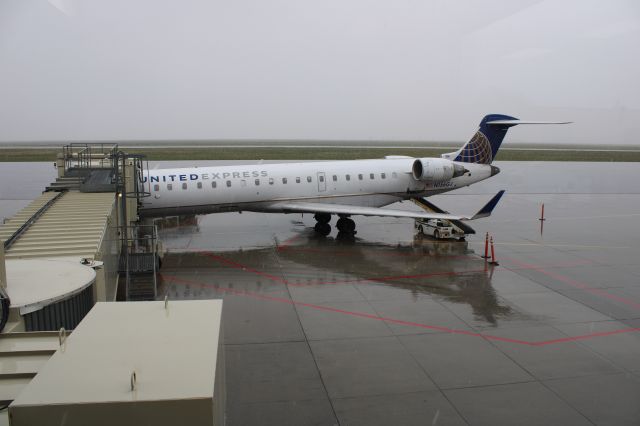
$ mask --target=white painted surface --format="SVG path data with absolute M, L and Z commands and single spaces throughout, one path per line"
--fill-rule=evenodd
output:
M 169 301 L 167 310 L 162 302 L 97 303 L 69 337 L 64 348 L 57 351 L 10 407 L 14 424 L 59 424 L 63 420 L 68 424 L 138 424 L 142 419 L 149 424 L 180 424 L 214 424 L 214 417 L 223 413 L 215 412 L 214 391 L 224 395 L 224 371 L 220 346 L 221 338 L 222 300 L 199 300 L 195 301 Z M 131 375 L 135 370 L 136 376 L 135 390 L 131 390 Z M 218 401 L 224 407 L 224 398 Z M 220 376 L 216 386 L 216 374 Z
M 83 290 L 95 281 L 96 273 L 92 268 L 73 261 L 47 259 L 6 259 L 7 279 L 7 289 L 11 302 L 11 307 L 20 309 L 21 314 L 32 312 L 57 301 L 64 299 Z

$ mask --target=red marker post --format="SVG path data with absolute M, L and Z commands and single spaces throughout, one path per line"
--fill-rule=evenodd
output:
M 492 265 L 499 265 L 495 257 L 495 253 L 494 246 L 493 238 L 491 237 L 490 241 L 491 249 L 491 259 L 492 259 L 489 263 Z
M 487 259 L 489 258 L 488 254 L 489 244 L 489 235 L 487 231 L 485 238 L 485 241 L 484 256 L 481 256 L 482 258 Z
M 539 220 L 541 221 L 545 221 L 546 219 L 544 217 L 544 203 L 542 203 L 541 210 L 541 216 Z

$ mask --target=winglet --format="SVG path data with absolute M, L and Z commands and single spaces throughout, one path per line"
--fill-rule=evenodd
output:
M 481 209 L 469 220 L 473 220 L 490 216 L 493 210 L 505 192 L 505 190 L 501 190 Z

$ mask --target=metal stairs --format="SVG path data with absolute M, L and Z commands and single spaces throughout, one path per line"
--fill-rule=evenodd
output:
M 17 396 L 29 383 L 60 345 L 59 338 L 59 332 L 32 332 L 4 333 L 0 334 L 0 390 L 0 405 L 7 405 L 14 400 Z
M 126 228 L 122 233 L 126 236 L 123 242 L 118 267 L 121 279 L 125 282 L 122 295 L 128 301 L 155 300 L 157 295 L 157 280 L 156 275 L 160 268 L 160 259 L 158 255 L 158 249 L 157 230 L 155 225 L 138 225 L 140 226 Z
M 60 177 L 56 178 L 56 181 L 51 183 L 50 185 L 46 187 L 45 191 L 57 191 L 80 190 L 80 186 L 84 181 L 85 178 L 81 176 L 75 176 L 71 177 Z

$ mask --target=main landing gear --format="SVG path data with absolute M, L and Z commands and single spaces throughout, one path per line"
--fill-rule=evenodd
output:
M 331 232 L 331 227 L 329 223 L 331 219 L 331 215 L 327 213 L 315 213 L 314 218 L 317 222 L 314 228 L 315 232 L 321 235 L 326 236 Z
M 329 223 L 331 219 L 331 215 L 327 213 L 317 213 L 313 216 L 317 222 L 313 229 L 319 234 L 325 236 L 329 235 L 331 231 L 331 227 Z M 355 227 L 355 222 L 347 216 L 341 215 L 340 216 L 336 224 L 336 227 L 340 233 L 352 235 L 356 234 Z
M 355 228 L 355 222 L 351 219 L 347 217 L 343 216 L 341 216 L 338 220 L 336 224 L 337 229 L 341 232 L 349 234 L 354 234 L 356 233 Z

